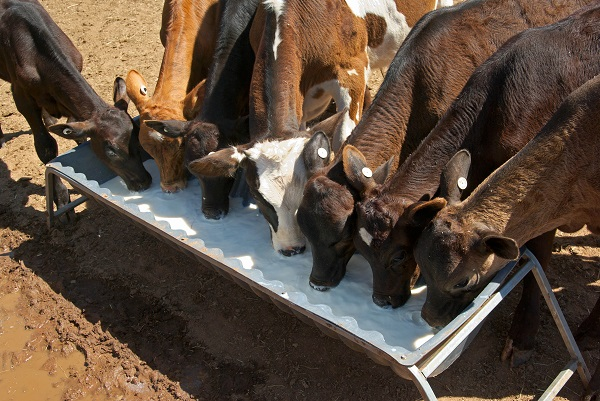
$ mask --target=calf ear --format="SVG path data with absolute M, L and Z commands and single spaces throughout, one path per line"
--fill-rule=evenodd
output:
M 206 156 L 189 163 L 187 167 L 195 176 L 216 177 L 233 177 L 240 166 L 246 159 L 246 155 L 241 147 L 229 147 L 213 152 Z
M 49 131 L 61 137 L 68 139 L 76 140 L 80 140 L 86 138 L 91 130 L 93 129 L 94 125 L 91 121 L 83 121 L 81 122 L 70 122 L 62 124 L 56 124 L 49 127 L 48 128 Z
M 364 194 L 376 186 L 377 183 L 373 177 L 373 173 L 367 165 L 366 160 L 363 155 L 358 149 L 351 145 L 346 145 L 343 149 L 342 154 L 343 170 L 350 184 L 358 191 L 362 194 Z
M 166 120 L 162 121 L 158 120 L 148 120 L 143 122 L 150 128 L 158 132 L 167 137 L 174 138 L 181 137 L 184 133 L 188 125 L 188 121 L 172 120 Z
M 373 177 L 377 184 L 381 185 L 385 182 L 387 178 L 391 175 L 395 157 L 393 155 L 387 162 L 379 166 L 373 174 Z
M 345 119 L 345 116 L 348 112 L 348 108 L 344 108 L 344 109 L 329 117 L 319 122 L 312 127 L 311 126 L 311 131 L 316 132 L 320 131 L 324 133 L 331 142 L 333 142 L 333 138 L 339 138 L 342 134 L 343 123 Z M 334 151 L 338 151 L 340 149 L 334 149 Z
M 509 260 L 516 260 L 519 256 L 519 248 L 515 240 L 511 238 L 505 237 L 498 234 L 493 233 L 489 233 L 483 236 L 482 242 L 488 250 L 501 258 Z
M 410 224 L 417 227 L 423 227 L 433 220 L 437 213 L 447 205 L 447 201 L 443 198 L 435 198 L 428 201 L 420 201 L 408 207 L 405 213 L 407 214 Z
M 206 84 L 206 80 L 204 79 L 199 83 L 188 93 L 184 99 L 183 104 L 183 114 L 186 120 L 193 120 L 199 113 L 203 104 L 204 100 Z
M 307 172 L 307 176 L 310 177 L 318 170 L 328 165 L 331 159 L 331 153 L 329 140 L 322 131 L 318 131 L 311 137 L 304 147 L 302 156 Z
M 446 165 L 442 172 L 440 180 L 440 196 L 446 198 L 449 204 L 459 203 L 460 201 L 463 190 L 467 188 L 467 178 L 471 162 L 471 155 L 466 149 L 462 149 L 455 154 Z
M 146 82 L 140 73 L 135 70 L 130 70 L 127 75 L 126 80 L 126 90 L 127 94 L 132 101 L 135 105 L 140 114 L 145 104 L 150 98 Z
M 114 106 L 119 109 L 123 111 L 127 112 L 130 99 L 127 94 L 126 89 L 126 85 L 125 81 L 121 77 L 117 77 L 114 82 L 113 87 L 113 98 Z

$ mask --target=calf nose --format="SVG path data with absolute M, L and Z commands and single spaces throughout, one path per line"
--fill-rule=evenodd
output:
M 176 193 L 185 188 L 185 184 L 184 184 L 178 182 L 174 183 L 161 183 L 161 187 L 163 191 L 163 192 L 170 193 Z
M 202 210 L 203 215 L 208 219 L 215 220 L 219 220 L 223 218 L 227 213 L 223 210 L 218 208 L 204 207 Z
M 381 296 L 373 293 L 372 298 L 373 302 L 378 306 L 385 309 L 388 309 L 392 307 L 392 303 L 391 296 Z
M 280 253 L 285 256 L 289 257 L 294 255 L 303 253 L 305 250 L 305 246 L 300 246 L 298 247 L 292 247 L 284 249 L 279 250 Z

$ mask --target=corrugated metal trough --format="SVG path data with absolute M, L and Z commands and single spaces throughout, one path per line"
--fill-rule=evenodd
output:
M 256 209 L 242 206 L 241 199 L 233 199 L 230 214 L 220 222 L 203 219 L 200 212 L 201 191 L 197 181 L 193 179 L 182 194 L 160 194 L 158 173 L 152 159 L 144 163 L 153 176 L 152 189 L 139 193 L 130 193 L 115 174 L 98 161 L 88 144 L 84 143 L 56 158 L 46 166 L 46 189 L 49 226 L 53 225 L 57 217 L 89 198 L 93 199 L 130 220 L 157 237 L 229 279 L 305 322 L 316 326 L 328 335 L 338 338 L 351 348 L 366 354 L 377 363 L 391 367 L 396 374 L 415 383 L 425 399 L 437 399 L 427 379 L 440 373 L 451 365 L 475 336 L 485 318 L 520 281 L 530 271 L 534 272 L 572 359 L 542 397 L 550 400 L 577 369 L 586 388 L 590 377 L 584 362 L 538 262 L 530 252 L 524 249 L 525 263 L 514 262 L 507 265 L 463 313 L 437 333 L 420 318 L 420 310 L 425 299 L 426 288 L 416 288 L 407 305 L 393 310 L 377 308 L 371 301 L 371 276 L 367 262 L 356 254 L 352 259 L 346 276 L 339 287 L 326 292 L 315 291 L 309 287 L 308 281 L 312 260 L 310 253 L 287 258 L 277 254 L 270 246 L 267 225 Z M 55 212 L 52 202 L 52 184 L 57 177 L 63 178 L 84 195 L 63 209 Z M 244 230 L 249 230 L 244 241 L 238 241 L 232 246 L 231 238 L 243 235 Z

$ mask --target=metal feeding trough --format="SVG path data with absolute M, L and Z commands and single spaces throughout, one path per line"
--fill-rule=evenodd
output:
M 414 382 L 424 399 L 435 400 L 435 395 L 427 379 L 441 373 L 455 361 L 475 336 L 487 316 L 530 271 L 534 273 L 567 349 L 572 358 L 540 399 L 552 399 L 576 370 L 587 388 L 590 375 L 549 284 L 537 260 L 527 249 L 522 249 L 522 261 L 509 263 L 468 307 L 448 325 L 437 332 L 421 319 L 420 313 L 426 294 L 426 287 L 414 288 L 412 297 L 405 306 L 395 309 L 381 309 L 371 302 L 371 273 L 367 262 L 357 254 L 351 259 L 344 279 L 338 287 L 326 292 L 315 291 L 307 285 L 312 263 L 311 253 L 286 258 L 278 254 L 271 248 L 267 224 L 255 207 L 244 206 L 241 199 L 232 199 L 229 216 L 219 221 L 207 220 L 200 213 L 201 190 L 197 180 L 192 180 L 185 191 L 175 194 L 165 194 L 160 191 L 157 169 L 153 159 L 144 163 L 154 177 L 151 189 L 138 193 L 130 192 L 116 175 L 97 160 L 88 144 L 84 143 L 56 158 L 46 166 L 46 189 L 48 222 L 51 227 L 58 216 L 69 211 L 90 197 L 132 221 L 151 233 L 226 277 L 306 322 L 315 325 L 327 334 L 340 339 L 351 348 L 365 353 L 377 363 L 391 367 L 396 374 Z M 64 179 L 84 195 L 56 212 L 53 206 L 53 182 L 58 177 Z

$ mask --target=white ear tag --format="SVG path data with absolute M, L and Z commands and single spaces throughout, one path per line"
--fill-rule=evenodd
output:
M 367 178 L 371 178 L 373 174 L 370 168 L 366 167 L 365 166 L 362 170 L 362 174 Z
M 324 148 L 320 147 L 322 148 L 318 148 L 317 153 L 320 158 L 325 159 L 328 157 L 328 151 Z
M 147 90 L 146 86 L 143 86 L 143 84 L 140 88 L 140 93 L 145 96 L 147 94 Z
M 467 182 L 466 178 L 462 177 L 461 176 L 458 180 L 457 184 L 459 189 L 464 190 L 467 186 Z
M 167 128 L 165 127 L 163 127 L 163 131 L 164 133 L 168 133 L 169 132 Z
M 63 134 L 67 136 L 71 136 L 74 132 L 71 128 L 66 128 L 63 130 Z

